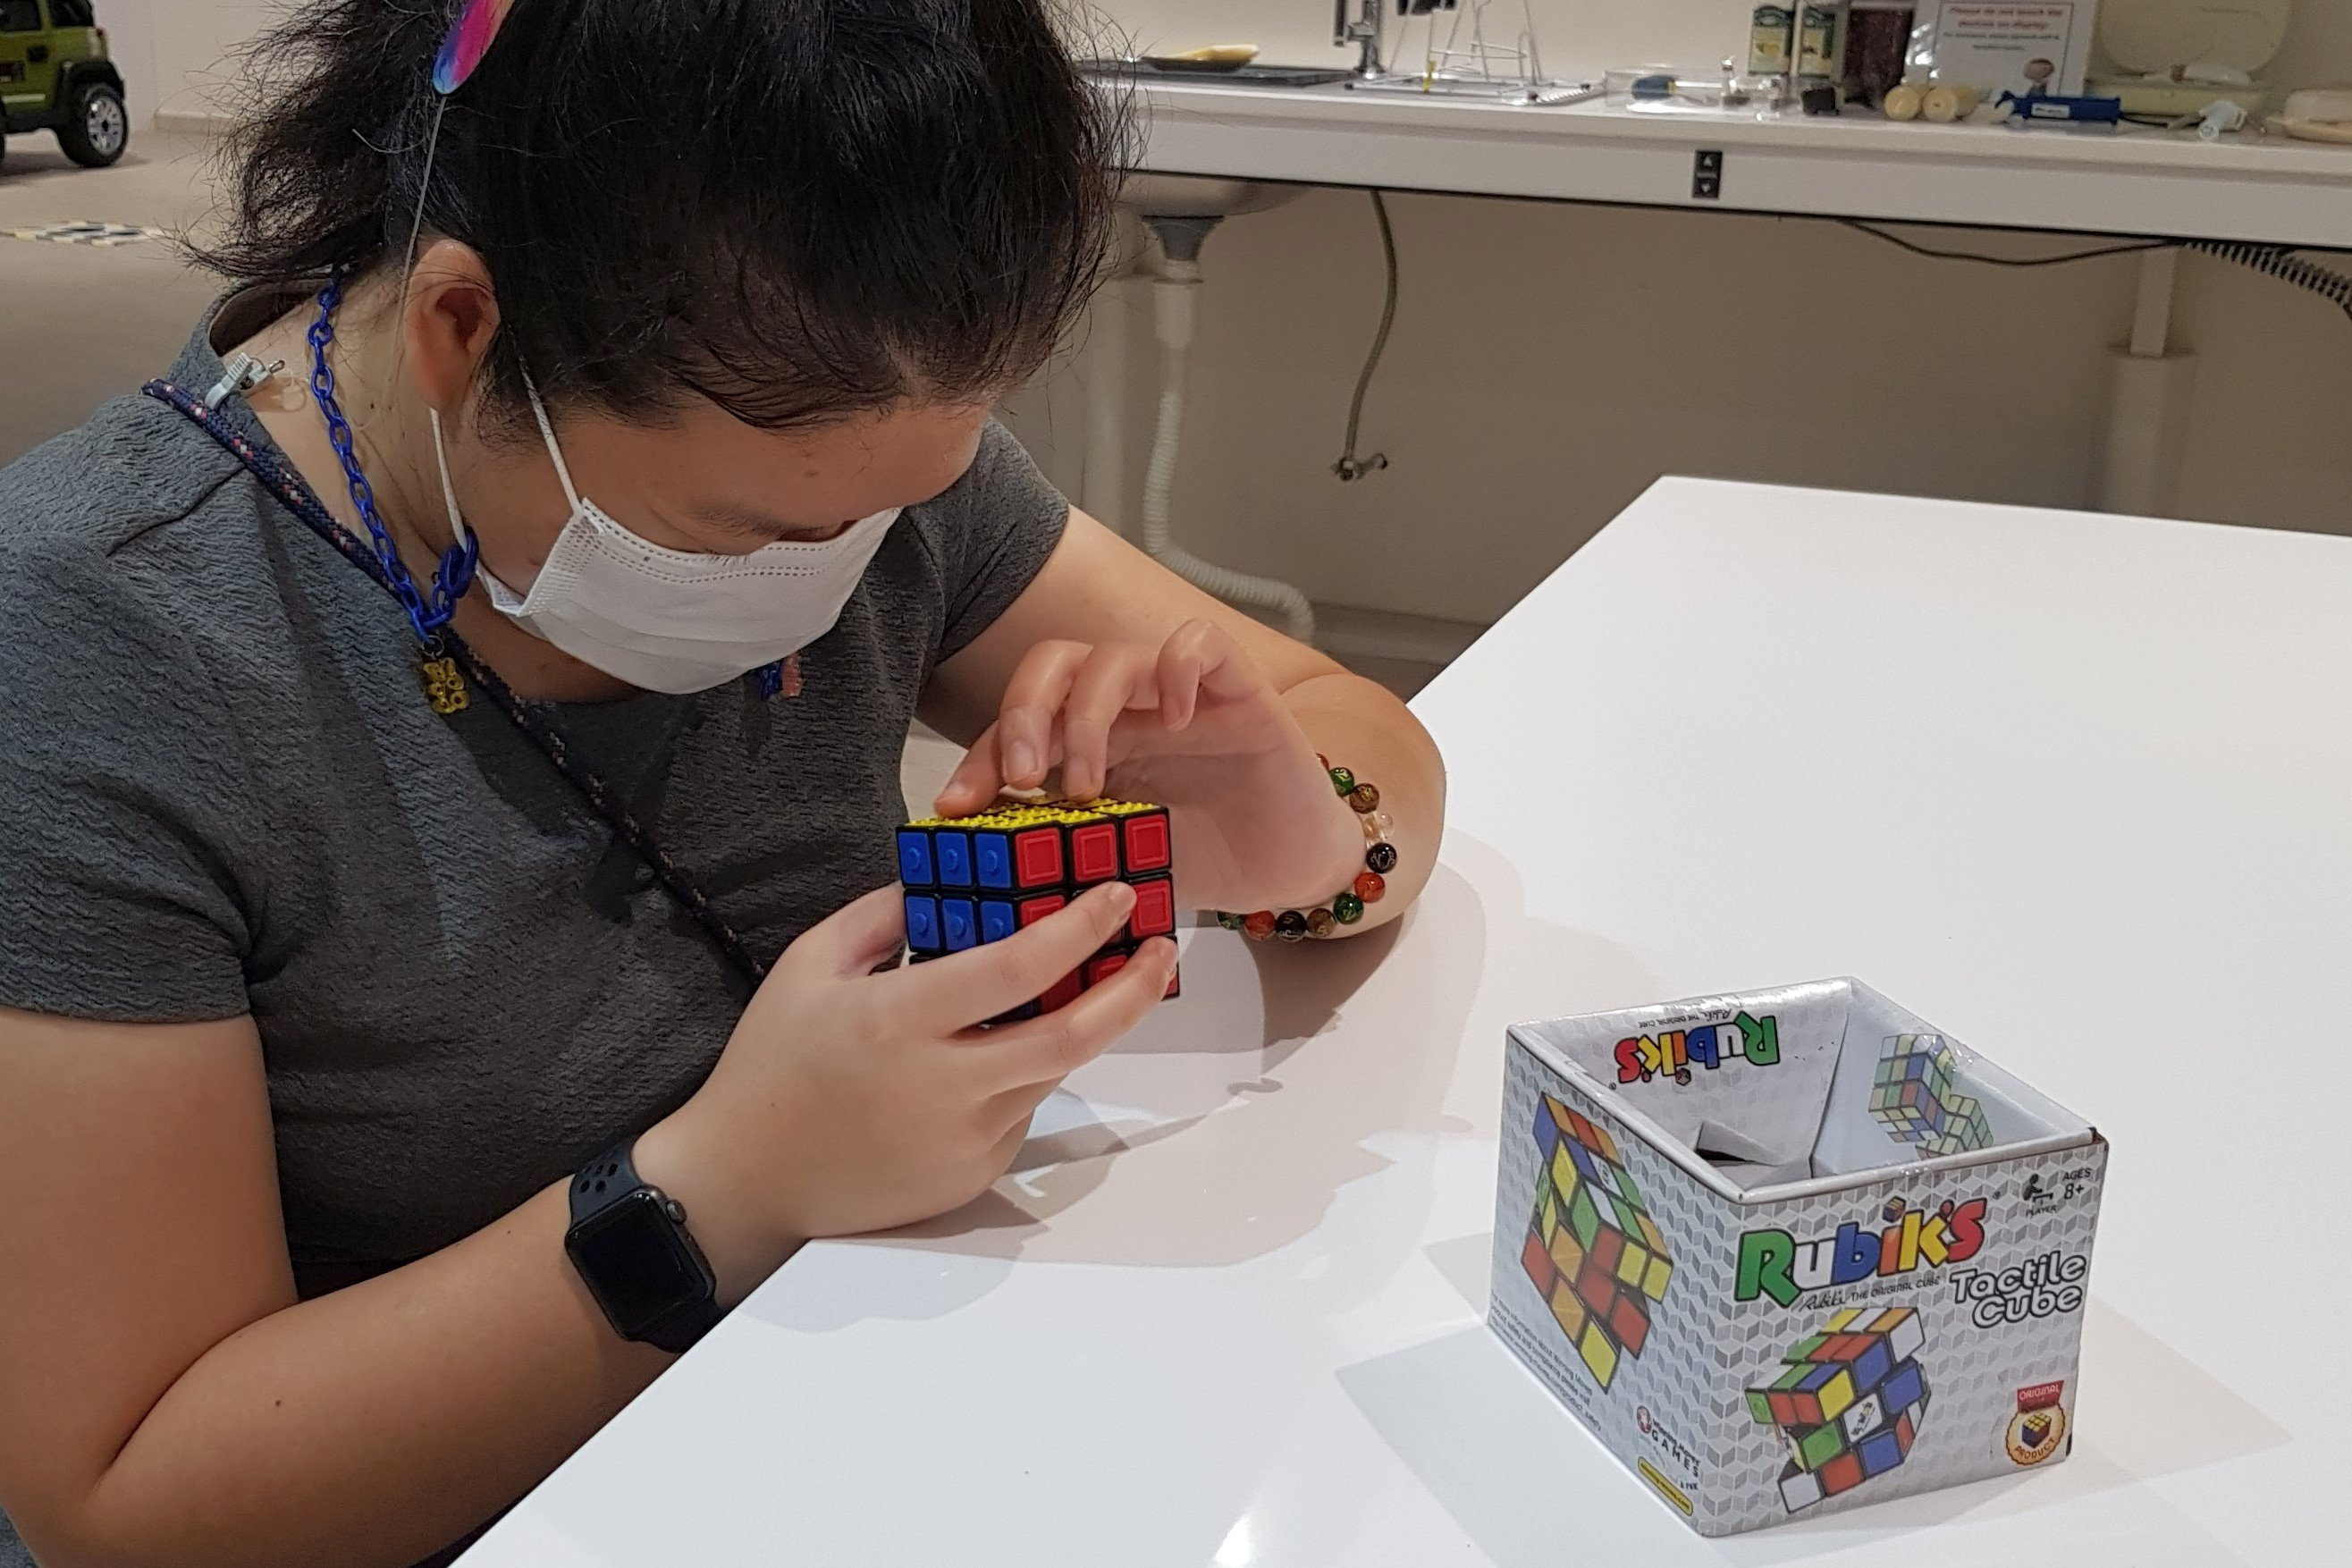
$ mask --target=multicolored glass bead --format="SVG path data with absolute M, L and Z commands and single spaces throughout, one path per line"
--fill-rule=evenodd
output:
M 1353 889 L 1357 897 L 1367 904 L 1377 902 L 1384 896 L 1385 883 L 1381 875 L 1369 870 L 1359 875 L 1355 879 Z
M 1318 907 L 1306 912 L 1306 923 L 1308 935 L 1317 938 L 1329 937 L 1339 923 L 1331 910 Z
M 1360 813 L 1369 813 L 1377 810 L 1381 798 L 1378 788 L 1370 783 L 1360 783 L 1348 795 L 1349 801 L 1353 809 Z
M 1392 819 L 1386 812 L 1375 811 L 1360 816 L 1358 819 L 1368 840 L 1382 839 L 1393 826 Z
M 1261 910 L 1251 913 L 1244 918 L 1244 930 L 1248 937 L 1255 940 L 1265 940 L 1274 935 L 1276 921 L 1272 911 Z
M 1307 917 L 1298 910 L 1285 910 L 1275 920 L 1275 934 L 1284 942 L 1297 942 L 1307 938 L 1309 928 Z
M 1350 890 L 1337 895 L 1332 903 L 1332 913 L 1337 921 L 1342 925 L 1352 924 L 1360 921 L 1365 911 L 1364 901 Z
M 1337 793 L 1343 796 L 1350 795 L 1358 784 L 1350 770 L 1343 766 L 1335 766 L 1329 769 L 1329 775 Z
M 1393 870 L 1399 859 L 1393 845 L 1376 841 L 1368 847 L 1365 858 L 1367 866 L 1372 872 L 1384 873 Z

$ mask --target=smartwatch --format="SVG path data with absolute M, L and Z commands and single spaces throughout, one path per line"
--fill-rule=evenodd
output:
M 589 1163 L 575 1175 L 569 1188 L 571 1224 L 565 1241 L 567 1254 L 599 1307 L 620 1336 L 677 1353 L 688 1349 L 722 1318 L 714 1272 L 688 1229 L 684 1206 L 638 1176 L 632 1163 L 633 1139 Z

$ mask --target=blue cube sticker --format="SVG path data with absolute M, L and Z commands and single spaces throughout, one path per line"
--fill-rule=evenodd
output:
M 909 888 L 931 886 L 935 880 L 929 836 L 920 830 L 901 830 L 898 835 L 898 853 L 900 881 Z
M 984 889 L 1009 889 L 1014 886 L 1014 871 L 1009 834 L 983 832 L 972 835 L 972 854 L 977 883 Z
M 909 894 L 905 899 L 907 940 L 908 947 L 918 952 L 937 952 L 942 951 L 942 938 L 938 899 L 928 895 Z
M 996 900 L 982 900 L 979 905 L 981 941 L 984 943 L 999 942 L 1012 935 L 1019 928 L 1014 905 L 1008 901 Z
M 947 952 L 963 951 L 976 945 L 979 938 L 973 901 L 968 899 L 949 898 L 940 900 L 941 925 Z
M 941 830 L 935 834 L 934 847 L 939 881 L 944 886 L 966 888 L 973 886 L 970 836 L 964 832 Z

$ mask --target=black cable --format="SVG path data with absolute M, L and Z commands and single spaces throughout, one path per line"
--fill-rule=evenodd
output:
M 2261 272 L 2326 299 L 2352 319 L 2352 277 L 2304 258 L 2296 247 L 2257 243 L 2201 239 L 2179 240 L 2153 239 L 2045 257 L 2017 258 L 1941 249 L 1920 245 L 1862 220 L 1840 218 L 1836 222 L 1921 257 L 2010 268 L 2032 268 L 2062 265 L 2102 258 L 2166 249 L 2186 250 L 2220 258 Z
M 1393 232 L 1382 192 L 1375 188 L 1369 193 L 1378 223 L 1385 258 L 1386 276 L 1385 303 L 1380 327 L 1357 382 L 1349 415 L 1343 455 L 1332 469 L 1343 482 L 1388 467 L 1388 458 L 1381 452 L 1360 459 L 1357 455 L 1360 423 L 1366 396 L 1387 344 L 1397 311 L 1399 290 L 1399 263 Z
M 2182 242 L 2163 239 L 2142 241 L 2045 257 L 2007 258 L 1972 252 L 1944 250 L 1918 244 L 1859 219 L 1841 218 L 1833 221 L 1916 255 L 1936 259 L 1964 261 L 2009 268 L 2026 268 L 2070 264 L 2106 257 L 2179 247 Z
M 2221 258 L 2267 274 L 2330 300 L 2352 319 L 2352 278 L 2303 258 L 2290 247 L 2212 240 L 2183 241 L 2184 248 Z

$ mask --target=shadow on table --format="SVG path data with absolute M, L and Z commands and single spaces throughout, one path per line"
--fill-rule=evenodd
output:
M 1903 1498 L 1843 1513 L 1713 1541 L 1691 1535 L 1482 1327 L 1341 1368 L 1339 1382 L 1374 1429 L 1498 1568 L 1555 1568 L 1565 1560 L 1567 1520 L 1586 1561 L 1692 1562 L 1767 1565 L 1884 1544 L 1889 1561 L 1912 1559 L 1899 1542 L 1937 1527 L 2042 1512 L 2075 1500 L 2168 1475 L 2237 1459 L 2284 1444 L 2288 1434 L 2213 1376 L 2095 1297 L 2085 1336 L 2095 1371 L 2082 1438 L 2069 1461 L 2052 1468 Z M 2109 1518 L 2123 1520 L 2101 1561 L 2238 1563 L 2237 1553 L 2144 1487 Z M 1487 1237 L 1478 1235 L 1425 1248 L 1439 1269 L 1484 1311 Z
M 1213 926 L 1189 933 L 1182 999 L 1160 1010 L 1116 1050 L 1073 1079 L 1002 1184 L 964 1210 L 874 1243 L 993 1257 L 1167 1267 L 1217 1267 L 1264 1255 L 1313 1232 L 1341 1188 L 1382 1171 L 1411 1141 L 1490 1135 L 1499 1113 L 1502 1024 L 1542 1012 L 1645 1000 L 1653 982 L 1614 944 L 1528 917 L 1515 870 L 1491 846 L 1456 833 L 1424 896 L 1402 922 L 1340 942 L 1256 944 Z M 1394 1265 L 1421 1245 L 1410 1214 L 1393 1223 Z

